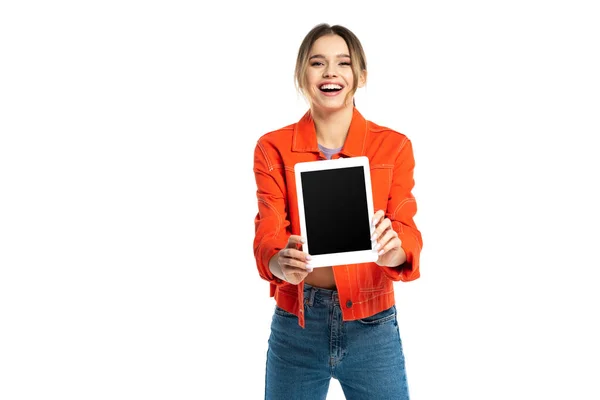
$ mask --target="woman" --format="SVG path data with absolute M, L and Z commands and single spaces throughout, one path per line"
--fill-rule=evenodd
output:
M 417 207 L 412 193 L 414 162 L 411 140 L 400 133 L 366 120 L 355 107 L 353 95 L 365 85 L 367 75 L 366 60 L 360 40 L 344 26 L 316 25 L 306 36 L 299 49 L 295 72 L 296 86 L 309 101 L 309 109 L 299 122 L 266 134 L 259 138 L 254 152 L 254 169 L 257 185 L 258 213 L 255 219 L 254 253 L 260 276 L 270 283 L 271 295 L 276 301 L 267 353 L 265 399 L 325 399 L 331 377 L 338 379 L 347 399 L 409 399 L 403 352 L 397 323 L 393 281 L 412 281 L 420 276 L 418 261 L 423 239 L 413 220 Z M 370 163 L 374 210 L 373 221 L 379 254 L 377 262 L 311 269 L 310 255 L 302 251 L 293 166 L 299 162 L 367 155 Z

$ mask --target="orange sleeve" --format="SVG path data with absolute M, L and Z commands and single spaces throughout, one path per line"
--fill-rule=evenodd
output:
M 399 154 L 395 162 L 391 187 L 385 216 L 392 221 L 392 228 L 397 232 L 406 255 L 406 262 L 398 267 L 383 267 L 386 275 L 394 281 L 411 281 L 420 277 L 419 263 L 421 250 L 423 244 L 421 234 L 414 221 L 414 217 L 417 211 L 417 204 L 412 192 L 414 185 L 414 180 L 413 176 L 415 164 L 411 140 L 406 138 L 402 144 Z
M 267 153 L 265 145 L 259 140 L 254 150 L 254 171 L 257 188 L 258 213 L 255 218 L 254 256 L 260 277 L 274 285 L 281 285 L 285 283 L 270 272 L 269 265 L 269 260 L 280 250 L 286 247 L 289 237 L 288 228 L 290 224 L 287 219 L 286 204 L 286 189 L 284 175 L 284 170 L 281 164 L 275 165 Z M 274 287 L 270 288 L 272 295 Z

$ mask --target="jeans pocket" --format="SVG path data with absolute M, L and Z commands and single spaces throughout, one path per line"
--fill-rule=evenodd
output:
M 283 309 L 276 305 L 275 308 L 275 314 L 282 317 L 293 318 L 297 318 L 297 316 Z
M 387 322 L 394 321 L 396 320 L 396 309 L 395 305 L 385 310 L 368 317 L 358 320 L 361 324 L 368 325 L 374 325 L 383 324 Z

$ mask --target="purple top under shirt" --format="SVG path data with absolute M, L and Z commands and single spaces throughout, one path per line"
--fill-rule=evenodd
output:
M 327 159 L 331 159 L 331 157 L 341 151 L 342 147 L 341 147 L 334 149 L 327 148 L 319 144 L 318 145 L 318 146 L 321 152 L 325 155 Z

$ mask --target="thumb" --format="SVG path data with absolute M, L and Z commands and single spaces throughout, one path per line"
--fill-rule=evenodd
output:
M 302 245 L 305 241 L 304 240 L 301 236 L 297 235 L 291 235 L 288 240 L 287 248 L 297 248 Z

